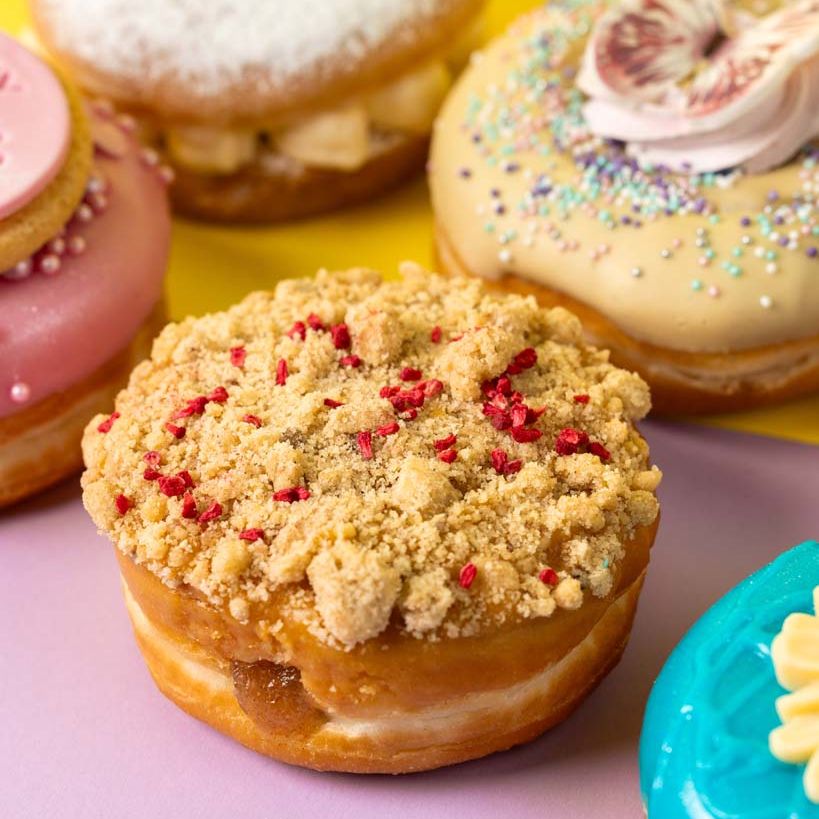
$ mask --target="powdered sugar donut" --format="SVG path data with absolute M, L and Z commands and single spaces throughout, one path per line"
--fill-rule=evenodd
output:
M 35 22 L 41 39 L 75 75 L 86 90 L 112 98 L 119 107 L 134 114 L 157 149 L 165 155 L 178 175 L 172 191 L 176 205 L 185 213 L 218 220 L 267 221 L 312 213 L 367 198 L 400 180 L 423 163 L 431 124 L 450 82 L 450 60 L 458 58 L 483 0 L 289 0 L 264 4 L 243 0 L 231 3 L 151 0 L 138 4 L 113 0 L 32 0 Z
M 819 131 L 819 2 L 712 2 L 708 0 L 567 0 L 554 2 L 524 18 L 474 60 L 443 108 L 433 145 L 430 177 L 441 263 L 448 270 L 478 274 L 506 289 L 535 294 L 546 304 L 563 304 L 581 317 L 589 337 L 622 366 L 638 370 L 651 385 L 656 410 L 671 412 L 724 411 L 771 403 L 819 389 L 819 218 L 815 197 L 819 154 L 812 141 Z
M 128 123 L 115 121 L 111 110 L 99 107 L 86 113 L 75 94 L 65 88 L 50 68 L 11 39 L 0 35 L 0 146 L 0 214 L 0 303 L 0 507 L 61 479 L 81 465 L 79 438 L 88 417 L 108 405 L 135 361 L 143 356 L 161 318 L 162 279 L 168 250 L 170 226 L 165 185 L 154 156 L 143 152 L 129 132 Z

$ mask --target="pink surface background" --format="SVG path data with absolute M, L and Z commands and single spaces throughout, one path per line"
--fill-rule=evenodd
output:
M 0 818 L 61 817 L 259 817 L 356 819 L 420 816 L 436 818 L 505 816 L 572 819 L 642 816 L 637 777 L 637 746 L 643 710 L 650 686 L 669 651 L 696 617 L 725 590 L 783 550 L 819 533 L 819 448 L 701 428 L 653 423 L 644 425 L 654 459 L 667 473 L 662 488 L 663 518 L 632 641 L 622 663 L 572 718 L 537 742 L 490 758 L 435 772 L 396 778 L 319 774 L 278 764 L 248 751 L 183 714 L 156 691 L 136 649 L 121 599 L 113 556 L 82 510 L 75 481 L 0 516 L 0 789 Z

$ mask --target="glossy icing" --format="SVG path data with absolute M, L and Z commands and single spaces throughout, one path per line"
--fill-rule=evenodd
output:
M 671 655 L 655 684 L 647 706 L 640 748 L 641 788 L 649 819 L 709 819 L 807 819 L 819 816 L 819 808 L 808 801 L 801 786 L 804 766 L 784 764 L 773 757 L 768 748 L 768 733 L 780 723 L 774 706 L 778 696 L 785 693 L 776 679 L 769 649 L 785 618 L 793 612 L 812 610 L 812 591 L 819 582 L 819 543 L 810 540 L 794 548 L 732 589 L 695 624 Z
M 475 58 L 449 95 L 438 121 L 432 147 L 430 185 L 438 227 L 457 257 L 472 273 L 492 279 L 511 273 L 564 293 L 602 313 L 631 337 L 666 349 L 705 353 L 733 352 L 815 337 L 819 331 L 819 216 L 814 203 L 814 188 L 819 182 L 819 163 L 811 150 L 772 172 L 751 176 L 738 173 L 679 175 L 646 166 L 590 132 L 582 113 L 585 100 L 574 79 L 596 19 L 609 5 L 601 0 L 557 0 L 523 18 Z M 743 3 L 773 9 L 776 3 Z
M 170 223 L 165 186 L 153 155 L 144 153 L 123 127 L 118 137 L 104 111 L 91 112 L 92 133 L 97 147 L 93 176 L 106 182 L 95 217 L 85 221 L 72 219 L 69 236 L 82 239 L 82 253 L 63 255 L 56 275 L 33 273 L 22 281 L 0 281 L 0 418 L 10 415 L 89 376 L 126 346 L 160 299 L 170 239 Z
M 0 219 L 5 218 L 33 200 L 56 176 L 65 161 L 70 143 L 70 117 L 68 104 L 61 86 L 55 75 L 42 61 L 9 37 L 0 32 Z

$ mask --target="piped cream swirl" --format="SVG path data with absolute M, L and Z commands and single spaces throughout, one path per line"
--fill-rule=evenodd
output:
M 751 173 L 763 173 L 786 162 L 819 131 L 819 0 L 798 0 L 762 18 L 748 14 L 721 0 L 625 0 L 600 18 L 587 46 L 577 84 L 589 97 L 583 112 L 590 129 L 598 136 L 625 141 L 629 153 L 646 163 L 665 166 L 677 172 L 699 173 L 739 168 Z

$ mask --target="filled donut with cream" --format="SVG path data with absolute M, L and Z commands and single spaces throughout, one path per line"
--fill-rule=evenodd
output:
M 88 91 L 110 97 L 120 109 L 135 116 L 144 137 L 177 173 L 171 191 L 175 205 L 184 214 L 220 221 L 265 222 L 307 215 L 368 199 L 422 168 L 432 123 L 456 69 L 475 40 L 481 0 L 431 0 L 421 3 L 404 0 L 299 0 L 262 4 L 245 0 L 228 4 L 203 4 L 194 0 L 169 4 L 161 0 L 132 4 L 101 0 L 32 0 L 37 34 Z
M 168 250 L 170 226 L 166 190 L 166 173 L 154 152 L 143 150 L 133 138 L 133 124 L 104 106 L 87 106 L 53 69 L 9 37 L 0 34 L 0 506 L 14 502 L 77 471 L 81 467 L 80 437 L 89 417 L 109 405 L 131 368 L 148 351 L 150 340 L 161 324 L 162 283 Z
M 657 524 L 659 475 L 634 424 L 649 408 L 649 391 L 639 377 L 611 366 L 604 354 L 582 344 L 578 320 L 563 310 L 543 310 L 531 298 L 489 295 L 477 280 L 436 277 L 407 264 L 402 280 L 384 283 L 376 273 L 360 270 L 281 282 L 274 293 L 254 293 L 230 310 L 167 327 L 115 403 L 115 415 L 92 419 L 85 433 L 84 502 L 96 524 L 115 544 L 128 609 L 140 648 L 159 688 L 183 709 L 261 753 L 298 765 L 327 770 L 396 773 L 432 768 L 481 756 L 532 739 L 567 716 L 617 662 L 627 642 Z
M 730 411 L 780 401 L 819 389 L 819 220 L 815 200 L 819 154 L 812 141 L 819 132 L 819 4 L 813 1 L 745 3 L 726 0 L 583 0 L 552 3 L 515 23 L 506 34 L 475 57 L 444 105 L 433 142 L 430 176 L 440 261 L 446 270 L 479 274 L 503 289 L 536 294 L 545 304 L 564 304 L 581 317 L 590 340 L 611 350 L 616 363 L 639 371 L 652 387 L 655 410 L 670 412 Z

